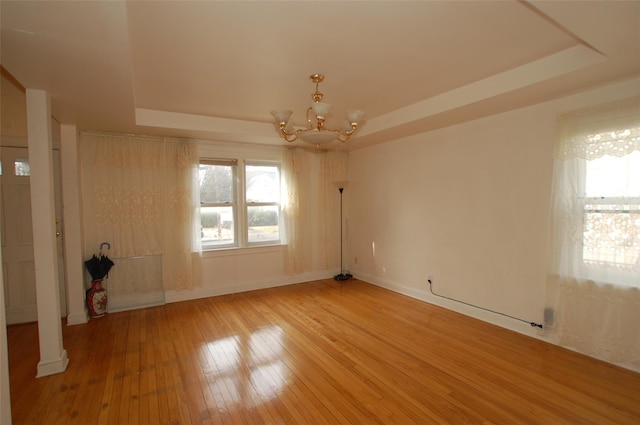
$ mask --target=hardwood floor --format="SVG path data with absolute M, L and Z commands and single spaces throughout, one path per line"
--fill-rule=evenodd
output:
M 640 375 L 356 280 L 345 282 L 323 281 L 172 304 L 141 310 L 109 314 L 83 325 L 64 326 L 64 344 L 71 362 L 66 373 L 35 379 L 38 352 L 36 324 L 9 326 L 8 330 L 13 424 L 359 424 L 640 424 Z

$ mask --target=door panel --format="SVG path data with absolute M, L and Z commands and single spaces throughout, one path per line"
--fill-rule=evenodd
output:
M 21 296 L 20 303 L 23 305 L 36 305 L 36 298 L 35 265 L 33 261 L 25 261 L 20 263 L 20 271 L 19 275 L 21 284 Z
M 33 246 L 33 231 L 29 214 L 29 219 L 24 219 L 27 212 L 31 213 L 30 188 L 27 177 L 19 177 L 20 182 L 16 189 L 16 200 L 14 205 L 10 204 L 11 214 L 19 213 L 19 219 L 15 223 L 17 226 L 17 238 L 16 243 L 20 246 L 32 250 Z M 12 219 L 16 219 L 13 216 Z

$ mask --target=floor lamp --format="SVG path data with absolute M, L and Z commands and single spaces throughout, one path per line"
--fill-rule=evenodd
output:
M 346 182 L 340 182 L 339 188 L 340 196 L 340 274 L 335 275 L 334 278 L 337 281 L 344 281 L 354 278 L 350 273 L 344 271 L 343 266 L 343 221 L 342 212 L 343 214 L 342 198 L 344 187 L 346 186 Z

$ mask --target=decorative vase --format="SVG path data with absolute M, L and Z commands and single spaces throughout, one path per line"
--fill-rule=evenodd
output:
M 92 281 L 91 288 L 87 290 L 86 299 L 90 317 L 94 318 L 103 316 L 107 310 L 107 292 L 103 285 L 103 279 L 102 279 Z

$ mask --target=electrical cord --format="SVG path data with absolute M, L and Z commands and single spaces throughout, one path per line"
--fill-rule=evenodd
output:
M 479 309 L 503 316 L 529 324 L 533 327 L 537 327 L 543 330 L 543 325 L 539 323 L 529 321 L 516 317 L 500 312 L 492 310 L 452 298 L 435 293 L 432 288 L 433 283 L 432 283 L 431 279 L 428 279 L 429 287 L 431 293 L 435 296 L 453 301 L 459 303 Z

